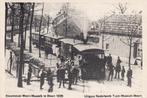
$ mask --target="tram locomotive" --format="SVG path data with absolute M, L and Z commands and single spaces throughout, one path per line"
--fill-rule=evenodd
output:
M 104 50 L 96 48 L 98 47 L 96 46 L 91 45 L 93 44 L 89 45 L 81 44 L 77 44 L 73 46 L 80 52 L 78 54 L 82 56 L 82 59 L 84 62 L 82 66 L 83 69 L 85 70 L 86 74 L 83 73 L 83 75 L 86 75 L 84 79 L 95 79 L 100 80 L 105 78 L 105 70 L 106 58 L 105 60 Z

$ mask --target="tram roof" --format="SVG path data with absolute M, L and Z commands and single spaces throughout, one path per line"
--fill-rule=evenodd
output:
M 39 35 L 39 32 L 32 32 L 32 34 L 36 34 Z M 40 35 L 44 35 L 44 33 L 40 33 Z
M 98 46 L 100 45 L 89 43 L 85 44 L 81 43 L 78 44 L 74 45 L 75 48 L 81 52 L 88 51 L 98 51 L 96 50 L 101 51 L 105 51 Z
M 44 34 L 44 36 L 57 39 L 63 38 L 63 36 L 59 36 L 58 34 L 58 36 L 53 34 L 47 33 L 48 34 Z
M 82 43 L 82 41 L 74 39 L 68 38 L 62 38 L 64 39 L 60 39 L 60 41 L 66 43 L 66 44 L 75 45 L 81 43 Z

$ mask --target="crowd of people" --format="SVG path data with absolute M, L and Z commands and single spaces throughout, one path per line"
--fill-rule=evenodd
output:
M 80 70 L 78 65 L 77 65 L 71 60 L 69 59 L 65 61 L 63 60 L 62 59 L 60 64 L 57 63 L 57 82 L 59 82 L 59 89 L 63 83 L 63 87 L 65 88 L 65 83 L 69 82 L 68 83 L 68 89 L 72 90 L 70 89 L 72 89 L 72 84 L 77 84 L 78 80 L 80 75 L 79 74 Z
M 65 60 L 62 56 L 60 59 L 60 63 L 57 63 L 56 66 L 56 75 L 58 86 L 58 88 L 61 88 L 63 85 L 63 88 L 68 88 L 70 91 L 72 88 L 73 83 L 75 85 L 76 85 L 80 79 L 84 79 L 81 77 L 83 77 L 81 73 L 82 71 L 82 66 L 78 66 L 82 64 L 76 64 L 73 60 L 69 59 L 67 59 Z M 106 68 L 107 68 L 109 73 L 108 76 L 108 81 L 111 80 L 112 82 L 113 78 L 116 79 L 120 79 L 124 81 L 124 79 L 126 71 L 124 66 L 121 66 L 121 62 L 122 62 L 119 56 L 118 57 L 116 64 L 116 66 L 115 67 L 113 63 L 112 62 L 112 58 L 110 53 L 108 57 L 106 57 L 107 59 Z M 53 78 L 55 75 L 51 69 L 49 67 L 47 71 L 45 68 L 45 66 L 42 66 L 39 72 L 40 82 L 40 89 L 43 89 L 43 86 L 45 82 L 45 78 L 47 80 L 49 87 L 48 92 L 53 92 L 53 87 L 54 85 L 53 80 L 54 80 Z M 131 88 L 132 81 L 131 83 L 132 75 L 132 70 L 129 66 L 129 68 L 126 75 L 128 83 L 128 87 L 129 85 Z M 30 81 L 32 73 L 32 70 L 30 65 L 28 71 L 27 84 L 30 85 Z M 64 85 L 68 85 L 68 87 L 67 87 Z M 121 78 L 120 76 L 121 74 Z
M 80 70 L 79 65 L 78 67 L 75 63 L 74 65 L 74 61 L 70 60 L 72 59 L 65 60 L 62 58 L 60 58 L 60 60 L 61 62 L 56 64 L 56 70 L 57 68 L 56 75 L 54 72 L 54 71 L 49 68 L 47 69 L 49 70 L 46 70 L 44 64 L 40 69 L 39 73 L 40 83 L 40 90 L 44 89 L 43 88 L 43 86 L 45 82 L 45 80 L 47 80 L 49 87 L 48 92 L 53 92 L 53 90 L 54 82 L 53 84 L 54 76 L 56 76 L 57 80 L 58 85 L 59 84 L 58 88 L 61 88 L 62 84 L 64 88 L 66 88 L 65 85 L 66 84 L 69 86 L 67 87 L 70 91 L 72 88 L 73 83 L 75 85 L 77 84 L 78 80 L 80 80 L 79 76 L 80 76 L 79 74 Z M 27 85 L 30 85 L 31 75 L 32 75 L 32 71 L 31 64 L 28 69 L 27 81 Z
M 121 62 L 122 62 L 119 56 L 118 56 L 116 64 L 116 66 L 114 66 L 114 64 L 112 62 L 112 57 L 110 53 L 109 56 L 107 58 L 107 66 L 109 71 L 108 80 L 108 81 L 111 80 L 112 82 L 113 78 L 116 79 L 120 79 L 120 73 L 121 75 L 121 80 L 125 81 L 124 80 L 125 74 L 126 71 L 124 66 L 121 66 Z M 131 67 L 129 67 L 126 74 L 127 79 L 128 83 L 128 84 L 126 85 L 131 87 L 132 85 L 131 86 L 132 82 L 131 79 L 132 81 L 132 71 Z M 114 74 L 115 72 L 115 76 Z

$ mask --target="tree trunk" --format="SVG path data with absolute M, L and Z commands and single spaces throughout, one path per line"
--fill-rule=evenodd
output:
M 30 14 L 30 6 L 29 9 L 28 16 L 26 20 L 25 30 L 25 34 L 24 45 L 24 49 L 26 49 L 26 38 L 28 26 L 29 22 Z
M 130 69 L 131 67 L 131 60 L 132 48 L 132 37 L 131 35 L 129 46 L 129 62 L 128 65 Z
M 23 46 L 24 43 L 23 38 L 23 27 L 24 13 L 24 3 L 20 3 L 20 19 L 19 28 L 20 36 L 21 40 L 20 38 L 21 43 L 20 48 L 20 58 L 19 67 L 18 71 L 19 69 L 18 78 L 18 82 L 17 86 L 19 87 L 23 87 L 22 80 L 22 68 L 24 63 L 23 59 L 25 58 L 23 58 L 24 52 L 24 47 L 23 49 L 24 44 Z
M 13 38 L 14 28 L 14 12 L 15 12 L 13 7 L 11 8 L 12 12 L 12 21 L 11 34 L 11 42 L 13 42 Z
M 35 33 L 37 30 L 37 20 L 35 16 Z
M 41 35 L 40 37 L 41 29 L 42 21 L 43 15 L 44 5 L 43 3 L 42 14 L 40 22 L 39 33 L 39 57 L 41 57 Z
M 5 4 L 5 52 L 4 50 L 5 54 L 6 57 L 6 39 L 7 27 L 7 23 L 8 11 L 8 7 L 6 2 Z
M 67 33 L 68 21 L 66 17 L 66 21 L 65 30 L 65 37 L 67 37 Z
M 18 47 L 20 47 L 20 33 L 19 31 L 18 40 Z
M 104 49 L 104 32 L 102 35 L 102 49 Z
M 33 22 L 34 10 L 35 3 L 33 3 L 32 8 L 32 12 L 30 25 L 30 34 L 29 47 L 29 52 L 32 53 L 32 26 Z
M 48 15 L 48 19 L 47 28 L 47 34 L 49 31 L 49 27 L 50 21 L 50 17 Z

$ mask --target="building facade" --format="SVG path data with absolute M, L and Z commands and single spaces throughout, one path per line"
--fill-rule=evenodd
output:
M 140 58 L 142 58 L 142 24 L 142 16 L 140 15 L 112 15 L 111 17 L 105 19 L 102 24 L 100 24 L 97 32 L 96 30 L 95 35 L 93 34 L 92 36 L 100 36 L 96 38 L 97 37 L 94 37 L 98 40 L 97 42 L 101 47 L 103 49 L 106 51 L 106 54 L 111 54 L 117 58 L 117 56 L 124 58 L 124 60 L 128 61 L 130 49 L 130 44 L 131 46 L 131 62 L 133 63 L 135 59 Z M 130 43 L 131 40 L 131 45 Z

